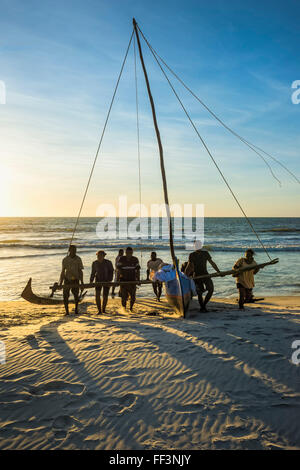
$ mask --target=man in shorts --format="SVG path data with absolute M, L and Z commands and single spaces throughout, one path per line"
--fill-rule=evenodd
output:
M 242 311 L 244 308 L 244 302 L 251 302 L 253 298 L 252 290 L 255 286 L 254 279 L 254 275 L 260 270 L 256 266 L 258 265 L 254 259 L 254 252 L 251 248 L 245 251 L 245 257 L 239 258 L 233 267 L 233 269 L 239 269 L 245 267 L 249 267 L 253 266 L 254 269 L 252 270 L 242 272 L 237 275 L 233 275 L 236 277 L 236 284 L 239 291 L 239 307 Z
M 121 297 L 122 307 L 126 310 L 126 304 L 129 296 L 130 298 L 130 311 L 133 312 L 133 306 L 135 302 L 136 298 L 136 289 L 137 283 L 128 283 L 128 281 L 140 281 L 140 267 L 139 260 L 133 255 L 133 251 L 132 247 L 127 247 L 125 256 L 122 256 L 119 260 L 117 266 L 119 272 L 119 276 L 120 282 L 125 281 L 126 283 L 121 285 Z
M 207 267 L 207 262 L 209 262 L 214 269 L 218 272 L 220 272 L 219 268 L 214 261 L 213 261 L 209 252 L 201 248 L 200 248 L 192 252 L 189 256 L 189 260 L 185 272 L 189 276 L 193 275 L 193 278 L 203 275 L 208 274 Z M 198 300 L 200 305 L 200 312 L 207 312 L 206 306 L 213 294 L 214 290 L 214 286 L 213 282 L 211 278 L 204 278 L 202 279 L 194 279 L 198 296 Z M 202 296 L 205 291 L 207 291 L 207 293 L 204 300 Z
M 96 253 L 97 259 L 92 264 L 92 269 L 90 278 L 90 282 L 93 283 L 95 278 L 95 282 L 111 282 L 113 278 L 113 274 L 114 270 L 111 261 L 105 259 L 106 254 L 102 249 Z M 95 294 L 96 302 L 98 310 L 98 314 L 105 313 L 109 292 L 109 286 L 105 286 L 95 287 Z M 103 302 L 101 307 L 101 295 L 102 287 L 103 287 Z
M 160 266 L 163 262 L 160 258 L 157 258 L 157 256 L 156 252 L 152 252 L 151 254 L 151 258 L 147 263 L 147 280 L 149 280 L 150 272 L 154 273 L 158 271 Z M 160 299 L 162 292 L 162 284 L 160 281 L 156 281 L 152 283 L 153 289 L 153 290 L 158 301 L 160 301 Z
M 74 297 L 75 305 L 75 314 L 78 314 L 79 292 L 79 283 L 83 284 L 83 266 L 82 261 L 80 257 L 76 255 L 76 245 L 69 245 L 69 255 L 64 258 L 62 262 L 62 269 L 59 282 L 60 286 L 63 284 L 63 296 L 66 315 L 69 315 L 69 299 L 70 289 Z M 75 287 L 70 287 L 70 285 L 75 285 Z

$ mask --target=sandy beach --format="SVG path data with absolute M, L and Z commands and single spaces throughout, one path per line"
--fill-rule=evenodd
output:
M 292 341 L 299 339 L 300 296 L 267 298 L 258 304 L 250 304 L 243 313 L 232 299 L 218 299 L 210 303 L 210 312 L 198 315 L 191 320 L 173 317 L 167 304 L 149 299 L 139 299 L 134 314 L 120 313 L 120 299 L 110 300 L 107 314 L 97 317 L 95 305 L 90 302 L 80 305 L 80 315 L 64 317 L 62 307 L 34 306 L 24 301 L 0 302 L 1 339 L 6 346 L 6 363 L 0 366 L 0 449 L 262 449 L 300 449 L 300 392 L 299 367 L 292 362 Z M 199 310 L 195 300 L 191 309 Z

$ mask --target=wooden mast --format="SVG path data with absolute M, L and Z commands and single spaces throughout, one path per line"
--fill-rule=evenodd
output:
M 176 260 L 174 248 L 172 223 L 169 205 L 168 192 L 166 177 L 164 162 L 163 151 L 160 134 L 157 122 L 155 107 L 154 102 L 151 91 L 148 77 L 144 62 L 142 50 L 139 37 L 136 20 L 133 17 L 133 24 L 137 40 L 140 58 L 143 70 L 147 88 L 149 98 L 151 107 L 153 120 L 159 149 L 160 163 L 161 172 L 163 185 L 164 199 L 168 219 L 169 229 L 170 249 L 173 262 L 175 263 Z
M 182 311 L 185 316 L 185 310 L 184 301 L 182 293 L 182 289 L 181 282 L 179 274 L 178 263 L 177 259 L 175 255 L 173 235 L 173 230 L 170 210 L 169 203 L 167 183 L 164 163 L 163 150 L 158 126 L 157 121 L 155 107 L 153 97 L 151 92 L 150 85 L 144 61 L 138 30 L 137 23 L 134 17 L 133 20 L 133 25 L 137 41 L 139 52 L 141 62 L 143 70 L 148 93 L 150 103 L 151 107 L 153 120 L 158 146 L 159 148 L 160 164 L 163 186 L 164 200 L 167 214 L 169 230 L 170 251 L 174 266 L 176 270 L 176 276 L 178 280 L 182 302 Z

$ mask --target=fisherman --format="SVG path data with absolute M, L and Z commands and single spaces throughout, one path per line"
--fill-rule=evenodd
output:
M 79 292 L 79 283 L 83 284 L 83 265 L 82 261 L 80 257 L 76 255 L 76 245 L 69 245 L 69 255 L 64 258 L 62 262 L 62 269 L 59 282 L 60 288 L 63 284 L 63 296 L 66 315 L 69 315 L 69 299 L 70 289 L 74 297 L 75 305 L 75 314 L 78 314 Z M 75 287 L 68 287 L 75 284 Z
M 96 253 L 97 259 L 92 264 L 92 269 L 90 278 L 90 282 L 93 283 L 94 279 L 98 282 L 111 282 L 113 278 L 113 274 L 114 270 L 111 261 L 105 259 L 106 253 L 102 249 Z M 98 314 L 105 313 L 109 292 L 109 286 L 104 285 L 95 288 L 95 294 L 96 302 L 98 310 Z M 101 307 L 101 293 L 102 287 L 103 287 L 103 299 L 102 310 Z
M 119 251 L 118 255 L 115 260 L 115 278 L 114 280 L 117 284 L 119 281 L 119 272 L 117 268 L 117 264 L 118 264 L 120 258 L 124 255 L 124 251 L 123 249 L 119 249 Z M 115 286 L 113 286 L 112 289 L 112 293 L 111 295 L 113 299 L 115 296 Z M 119 297 L 120 295 L 120 290 L 119 292 Z
M 254 270 L 245 271 L 233 276 L 236 277 L 236 284 L 239 291 L 239 308 L 243 310 L 245 302 L 253 301 L 253 297 L 252 290 L 255 285 L 254 280 L 254 276 L 260 269 L 254 266 L 258 266 L 254 258 L 254 251 L 251 249 L 247 249 L 245 253 L 245 257 L 239 258 L 233 267 L 233 269 L 240 269 L 240 268 L 253 266 Z
M 149 280 L 150 272 L 155 273 L 159 270 L 160 266 L 163 262 L 160 258 L 157 258 L 157 253 L 152 251 L 151 255 L 151 259 L 147 262 L 147 280 Z M 155 294 L 158 301 L 160 301 L 160 299 L 162 292 L 162 283 L 159 281 L 154 281 L 152 283 L 154 294 Z
M 197 276 L 208 274 L 207 267 L 207 262 L 209 262 L 214 269 L 219 273 L 220 271 L 216 263 L 212 260 L 211 256 L 208 251 L 202 249 L 202 244 L 199 240 L 194 243 L 195 251 L 190 253 L 188 263 L 185 272 L 185 274 L 189 276 L 193 276 L 198 296 L 198 300 L 200 305 L 200 312 L 207 312 L 206 306 L 212 296 L 214 290 L 214 286 L 213 281 L 209 278 L 197 279 Z M 202 294 L 206 291 L 208 292 L 203 300 Z
M 120 289 L 121 293 L 121 297 L 122 307 L 126 310 L 126 304 L 129 296 L 130 298 L 130 311 L 133 312 L 133 306 L 135 302 L 136 298 L 136 283 L 128 283 L 122 284 L 122 281 L 126 282 L 131 281 L 140 281 L 140 267 L 139 260 L 133 255 L 133 251 L 132 247 L 127 247 L 125 256 L 121 256 L 118 262 L 117 266 L 119 273 L 119 279 L 121 283 L 121 287 Z

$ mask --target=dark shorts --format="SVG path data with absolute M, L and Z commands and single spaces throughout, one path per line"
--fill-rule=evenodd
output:
M 95 289 L 95 293 L 96 295 L 100 295 L 102 290 L 103 287 L 103 296 L 107 296 L 109 295 L 109 291 L 110 287 L 108 286 L 99 286 L 101 287 L 96 287 Z
M 212 278 L 205 278 L 203 279 L 195 279 L 195 283 L 197 292 L 198 294 L 202 294 L 203 292 L 208 291 L 214 290 L 214 285 L 212 280 L 210 279 Z
M 65 294 L 69 294 L 70 291 L 70 289 L 73 295 L 77 295 L 79 294 L 79 280 L 73 280 L 65 279 L 64 282 L 63 291 Z M 72 287 L 71 289 L 70 285 L 74 285 L 74 284 L 78 285 L 78 287 Z
M 124 284 L 120 286 L 121 296 L 124 297 L 128 298 L 128 296 L 135 296 L 137 287 L 136 288 L 136 284 Z
M 251 288 L 245 288 L 241 283 L 237 283 L 237 287 L 239 291 L 240 298 L 240 302 L 243 298 L 245 302 L 250 301 L 253 299 L 253 289 Z

